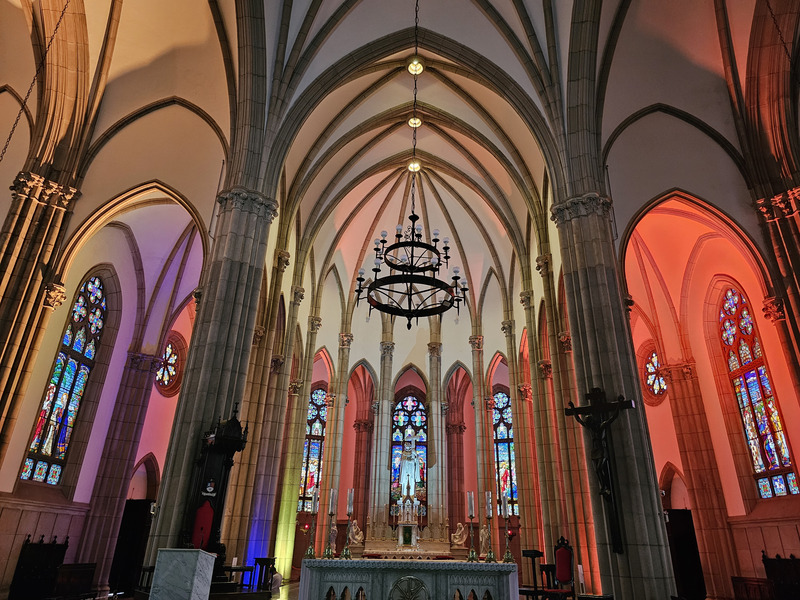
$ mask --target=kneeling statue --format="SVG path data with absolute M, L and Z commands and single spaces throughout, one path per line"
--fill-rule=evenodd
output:
M 454 533 L 450 535 L 452 545 L 457 546 L 464 547 L 466 540 L 468 536 L 468 532 L 465 528 L 463 524 L 459 522 Z

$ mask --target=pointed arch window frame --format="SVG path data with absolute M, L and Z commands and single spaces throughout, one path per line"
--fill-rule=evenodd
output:
M 304 443 L 300 479 L 300 487 L 298 499 L 297 512 L 312 512 L 312 507 L 314 491 L 319 489 L 322 470 L 328 407 L 328 389 L 325 383 L 315 383 L 308 395 Z M 313 474 L 314 478 L 309 481 L 309 476 Z
M 427 515 L 428 465 L 430 457 L 428 451 L 428 443 L 430 436 L 428 425 L 430 421 L 426 395 L 415 386 L 410 386 L 398 391 L 395 396 L 392 407 L 390 431 L 390 475 L 389 508 L 390 516 L 398 518 L 400 511 L 398 504 L 399 496 L 399 461 L 402 450 L 406 432 L 409 427 L 414 430 L 415 435 L 424 432 L 424 439 L 418 439 L 415 443 L 417 455 L 421 460 L 420 470 L 424 479 L 423 485 L 415 490 L 415 495 L 420 502 L 419 513 L 423 524 L 427 524 Z M 412 398 L 416 404 L 410 409 L 402 403 Z M 415 423 L 413 420 L 421 410 L 424 415 L 424 419 Z M 403 428 L 402 434 L 403 440 L 396 439 L 397 427 Z M 408 419 L 400 422 L 395 418 L 399 413 Z
M 516 472 L 516 455 L 514 439 L 514 418 L 509 388 L 502 385 L 494 385 L 492 397 L 494 402 L 491 413 L 492 436 L 495 471 L 495 509 L 500 516 L 502 503 L 501 497 L 505 489 L 510 491 L 508 503 L 509 515 L 519 516 L 519 507 L 517 487 L 518 483 Z M 503 481 L 504 473 L 500 472 L 504 456 L 508 456 L 507 481 Z M 498 431 L 504 426 L 507 433 L 505 437 L 498 437 Z M 498 396 L 504 396 L 499 403 Z

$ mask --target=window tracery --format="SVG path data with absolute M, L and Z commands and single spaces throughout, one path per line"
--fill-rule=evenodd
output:
M 502 496 L 508 497 L 509 514 L 518 515 L 517 484 L 515 461 L 515 454 L 513 420 L 510 397 L 507 392 L 499 391 L 494 394 L 494 407 L 492 411 L 494 438 L 495 464 L 497 493 L 496 502 L 498 514 Z
M 311 391 L 308 404 L 306 431 L 301 472 L 300 491 L 298 502 L 298 511 L 312 512 L 312 505 L 314 497 L 314 491 L 319 489 L 322 460 L 328 407 L 327 402 L 327 393 L 322 387 Z
M 390 502 L 390 515 L 397 516 L 400 512 L 398 504 L 402 499 L 405 491 L 401 489 L 401 473 L 403 465 L 403 452 L 405 444 L 414 437 L 413 449 L 416 455 L 416 466 L 417 472 L 415 490 L 411 493 L 419 502 L 419 516 L 427 516 L 427 467 L 428 463 L 427 444 L 428 438 L 427 434 L 428 416 L 426 406 L 414 393 L 404 394 L 400 400 L 396 401 L 392 415 Z

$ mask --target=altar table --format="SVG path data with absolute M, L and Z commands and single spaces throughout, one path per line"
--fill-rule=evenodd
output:
M 395 598 L 409 598 L 415 600 L 453 600 L 457 590 L 465 600 L 472 590 L 478 599 L 505 600 L 519 598 L 517 568 L 516 563 L 486 563 L 443 560 L 368 560 L 303 559 L 301 572 L 299 600 L 326 600 L 332 598 L 343 600 L 346 588 L 351 598 L 355 600 L 359 589 L 364 591 L 364 600 L 385 600 Z M 331 588 L 336 596 L 328 595 Z

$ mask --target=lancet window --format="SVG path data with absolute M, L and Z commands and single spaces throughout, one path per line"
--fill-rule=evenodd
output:
M 428 420 L 427 410 L 423 402 L 413 394 L 407 394 L 395 403 L 392 415 L 391 475 L 390 498 L 390 515 L 397 516 L 400 512 L 399 504 L 407 494 L 419 501 L 419 516 L 427 516 L 427 471 L 428 459 L 427 450 L 428 432 L 427 428 Z
M 498 515 L 502 502 L 501 497 L 508 497 L 509 514 L 518 515 L 517 483 L 515 463 L 515 454 L 512 411 L 510 398 L 507 392 L 499 391 L 494 394 L 494 407 L 492 412 L 494 435 L 495 462 L 497 489 L 497 503 Z
M 314 491 L 319 489 L 322 458 L 324 443 L 327 414 L 327 394 L 324 389 L 318 388 L 311 392 L 308 405 L 306 428 L 298 505 L 298 511 L 312 512 L 312 506 Z
M 81 403 L 100 345 L 101 336 L 106 316 L 106 299 L 102 281 L 99 277 L 94 276 L 87 279 L 81 286 L 61 339 L 61 343 L 41 405 L 32 437 L 20 475 L 20 479 L 57 485 L 61 482 L 71 437 L 75 426 Z
M 796 472 L 794 468 L 777 400 L 774 394 L 757 327 L 752 315 L 750 305 L 744 294 L 731 286 L 724 293 L 719 306 L 719 336 L 729 376 L 736 396 L 745 439 L 753 466 L 754 475 L 761 499 L 800 493 Z

